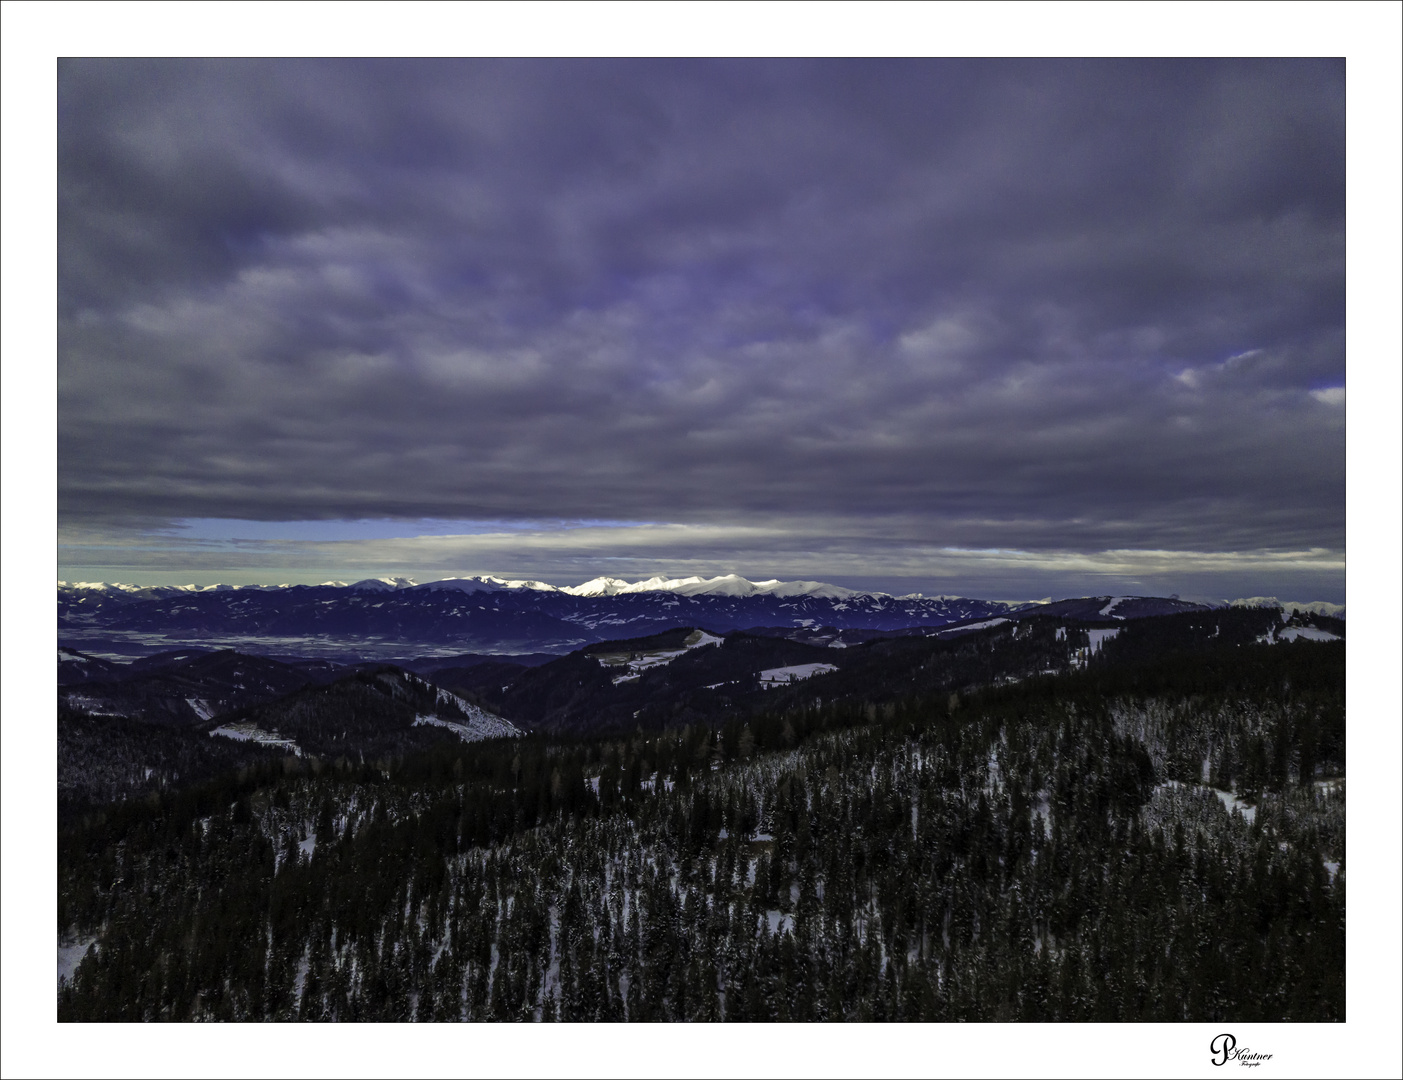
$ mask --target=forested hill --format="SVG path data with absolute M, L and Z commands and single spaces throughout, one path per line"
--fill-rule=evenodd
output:
M 1310 614 L 1282 618 L 1278 610 L 1236 609 L 1184 613 L 1117 623 L 1108 618 L 1090 622 L 1058 616 L 981 620 L 924 633 L 874 638 L 841 648 L 815 645 L 810 628 L 730 632 L 721 637 L 683 628 L 654 636 L 597 644 L 495 682 L 463 681 L 461 673 L 431 672 L 428 677 L 475 695 L 475 700 L 526 728 L 563 734 L 618 732 L 688 724 L 718 724 L 727 716 L 773 713 L 819 700 L 883 704 L 915 695 L 936 697 L 980 687 L 1090 670 L 1111 678 L 1150 679 L 1165 664 L 1176 679 L 1194 678 L 1193 671 L 1222 666 L 1229 677 L 1244 664 L 1266 663 L 1272 654 L 1254 648 L 1284 635 L 1280 644 L 1293 646 L 1292 634 L 1342 639 L 1344 622 Z
M 114 800 L 199 782 L 222 771 L 292 753 L 375 762 L 443 742 L 526 729 L 560 738 L 629 734 L 666 727 L 722 726 L 741 717 L 761 727 L 772 717 L 827 702 L 872 709 L 914 697 L 938 702 L 983 686 L 1028 682 L 1086 671 L 1105 681 L 1105 694 L 1151 691 L 1162 668 L 1170 686 L 1186 689 L 1190 680 L 1235 676 L 1255 664 L 1283 662 L 1285 649 L 1298 667 L 1327 654 L 1315 646 L 1344 632 L 1344 623 L 1306 613 L 1283 621 L 1276 610 L 1234 609 L 1097 625 L 1050 616 L 976 621 L 936 630 L 847 643 L 806 627 L 717 635 L 684 627 L 648 637 L 600 643 L 563 658 L 525 657 L 514 663 L 486 657 L 454 657 L 445 669 L 421 660 L 418 674 L 376 663 L 345 666 L 294 658 L 278 661 L 226 651 L 185 651 L 114 665 L 68 649 L 60 652 L 59 799 L 62 819 Z
M 885 688 L 854 662 L 835 673 L 854 682 L 820 695 L 796 684 L 756 691 L 761 703 L 676 727 L 440 745 L 375 762 L 311 757 L 270 760 L 206 782 L 91 813 L 60 834 L 59 935 L 90 949 L 59 995 L 60 1019 L 746 1019 L 1311 1021 L 1344 1019 L 1344 643 L 1294 635 L 1250 612 L 1213 626 L 1164 623 L 1167 646 L 1143 649 L 1128 631 L 1088 640 L 1075 671 L 956 690 L 915 677 Z
M 961 620 L 1006 613 L 1018 605 L 976 599 L 866 594 L 815 583 L 791 583 L 798 591 L 761 589 L 739 578 L 709 583 L 721 591 L 666 588 L 583 593 L 530 583 L 470 577 L 393 588 L 374 580 L 347 586 L 334 582 L 316 586 L 180 588 L 60 583 L 57 600 L 60 633 L 65 643 L 83 650 L 101 642 L 133 649 L 160 640 L 168 648 L 216 641 L 253 651 L 389 658 L 413 655 L 402 650 L 449 646 L 493 652 L 564 651 L 622 635 L 639 636 L 683 626 L 701 626 L 720 631 L 758 626 L 836 626 L 890 630 L 913 626 L 940 626 Z

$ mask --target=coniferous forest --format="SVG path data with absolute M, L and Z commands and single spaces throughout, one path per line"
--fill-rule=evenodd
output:
M 68 815 L 60 836 L 59 930 L 69 941 L 95 943 L 59 992 L 60 1020 L 880 1020 L 1323 1021 L 1344 1019 L 1344 643 L 1255 644 L 1250 626 L 1181 648 L 1172 621 L 1144 620 L 1077 669 L 953 690 L 901 679 L 838 683 L 831 698 L 793 690 L 712 722 L 399 747 L 380 756 L 252 754 L 238 766 Z M 1018 630 L 974 648 L 1014 656 Z M 898 661 L 928 671 L 939 652 Z

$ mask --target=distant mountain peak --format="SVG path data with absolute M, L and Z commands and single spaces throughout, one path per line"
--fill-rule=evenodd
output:
M 544 592 L 557 592 L 562 591 L 557 587 L 541 581 L 532 579 L 505 579 L 492 575 L 488 575 L 480 579 L 507 589 L 525 589 Z
M 629 583 L 617 578 L 601 576 L 577 586 L 563 588 L 562 591 L 575 596 L 588 597 L 616 595 L 629 587 Z
M 405 577 L 380 577 L 360 580 L 347 587 L 355 590 L 373 592 L 394 591 L 415 586 L 417 584 L 413 578 Z
M 694 576 L 673 579 L 657 576 L 632 583 L 613 577 L 600 577 L 576 586 L 559 590 L 577 596 L 608 596 L 649 592 L 669 592 L 690 596 L 720 596 L 743 597 L 758 595 L 785 597 L 811 596 L 823 598 L 841 598 L 865 594 L 843 587 L 815 581 L 784 581 L 775 579 L 753 582 L 738 574 L 733 573 L 709 578 Z M 872 596 L 885 597 L 887 593 L 867 593 Z
M 1344 619 L 1346 611 L 1346 606 L 1323 601 L 1300 602 L 1296 601 L 1282 601 L 1274 597 L 1250 597 L 1225 602 L 1230 607 L 1244 607 L 1277 608 L 1285 612 L 1294 610 Z

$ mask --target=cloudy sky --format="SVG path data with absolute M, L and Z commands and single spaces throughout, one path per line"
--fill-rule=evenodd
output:
M 62 61 L 58 64 L 59 576 L 136 582 L 311 581 L 392 573 L 429 577 L 490 572 L 572 584 L 597 575 L 729 573 L 1002 598 L 1113 592 L 1345 599 L 1345 66 L 1343 61 Z

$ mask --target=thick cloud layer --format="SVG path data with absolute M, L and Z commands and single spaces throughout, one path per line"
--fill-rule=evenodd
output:
M 445 559 L 470 572 L 531 563 L 535 576 L 573 578 L 612 553 L 655 565 L 828 578 L 941 576 L 941 551 L 1008 551 L 1047 568 L 1112 552 L 1171 553 L 1187 576 L 1207 558 L 1283 567 L 1304 552 L 1322 582 L 1344 584 L 1344 63 L 1335 61 L 1152 62 L 63 61 L 59 69 L 60 291 L 60 513 L 68 565 L 153 567 L 365 565 L 414 571 Z M 617 531 L 555 529 L 542 547 L 447 540 L 221 548 L 171 538 L 171 523 L 207 518 L 271 522 L 450 519 L 635 523 Z M 637 523 L 708 530 L 724 543 L 657 547 Z M 964 567 L 965 581 L 998 578 L 996 559 Z

